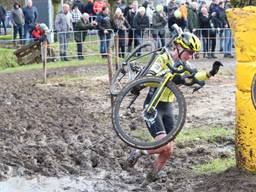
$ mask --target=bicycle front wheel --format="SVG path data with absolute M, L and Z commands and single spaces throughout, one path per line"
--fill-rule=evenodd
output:
M 186 113 L 186 106 L 185 99 L 182 93 L 175 84 L 171 81 L 167 83 L 161 96 L 158 105 L 149 113 L 145 111 L 146 101 L 150 91 L 154 90 L 161 85 L 161 78 L 155 77 L 144 77 L 146 78 L 139 79 L 132 82 L 125 87 L 116 98 L 113 108 L 112 115 L 113 126 L 115 131 L 120 139 L 130 146 L 139 149 L 156 149 L 166 144 L 174 139 L 180 131 L 185 123 Z M 166 106 L 171 106 L 171 123 L 168 115 L 164 116 L 160 114 L 164 113 L 160 108 L 160 104 Z M 159 140 L 155 140 L 154 138 L 158 132 L 164 131 L 167 135 Z M 165 129 L 161 131 L 161 122 Z M 157 121 L 157 125 L 152 127 Z
M 147 54 L 151 52 L 152 52 L 154 48 L 154 44 L 150 43 L 146 43 L 137 47 L 125 58 L 120 66 L 117 70 L 112 79 L 110 90 L 111 94 L 115 96 L 119 94 L 122 88 L 129 82 L 135 79 L 141 71 L 149 61 L 152 55 L 153 54 Z M 143 54 L 139 56 L 138 57 L 138 53 Z

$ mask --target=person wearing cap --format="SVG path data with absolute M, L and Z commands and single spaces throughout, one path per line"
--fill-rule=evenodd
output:
M 74 0 L 73 2 L 72 9 L 74 9 L 74 7 L 77 7 L 80 13 L 83 13 L 84 11 L 84 7 L 83 2 L 80 1 L 82 0 Z
M 113 28 L 116 34 L 117 32 L 118 36 L 118 41 L 119 57 L 125 58 L 125 36 L 126 32 L 130 27 L 129 23 L 123 15 L 122 10 L 119 8 L 117 8 L 114 15 L 113 20 Z
M 89 17 L 90 19 L 90 15 L 88 13 L 84 13 L 78 21 L 74 26 L 75 34 L 74 32 L 75 38 L 75 40 L 77 44 L 77 53 L 79 61 L 84 59 L 83 52 L 83 42 L 84 42 L 87 35 L 87 30 L 93 29 L 96 28 L 97 24 L 95 21 L 90 22 Z
M 167 23 L 167 18 L 163 10 L 163 6 L 160 4 L 156 6 L 156 9 L 153 15 L 152 24 L 153 31 L 152 29 L 152 35 L 157 45 L 157 47 L 161 47 L 160 46 L 158 42 L 158 37 L 159 37 L 161 42 L 161 46 L 165 46 L 165 27 Z
M 15 40 L 17 36 L 17 33 L 19 33 L 19 36 L 21 40 L 22 38 L 23 26 L 25 22 L 24 17 L 24 15 L 21 8 L 20 4 L 16 2 L 17 3 L 14 3 L 12 12 L 11 13 L 11 19 L 13 26 L 13 39 Z
M 73 29 L 75 25 L 81 17 L 82 15 L 81 11 L 79 9 L 77 4 L 74 4 L 72 8 L 71 15 L 72 15 L 72 19 Z
M 145 10 L 146 11 L 144 7 L 139 7 L 138 12 L 135 16 L 133 20 L 133 24 L 135 29 L 135 47 L 141 44 L 142 42 L 144 32 L 146 28 L 149 28 L 149 17 L 145 14 Z M 138 51 L 137 54 L 137 56 L 140 56 L 140 51 Z

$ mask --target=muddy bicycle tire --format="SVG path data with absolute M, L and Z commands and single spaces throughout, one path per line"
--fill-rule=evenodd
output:
M 149 47 L 153 48 L 154 46 L 154 44 L 150 43 L 146 43 L 136 47 L 125 59 L 123 62 L 124 64 L 125 62 L 125 67 L 122 63 L 121 65 L 117 70 L 114 75 L 112 79 L 110 89 L 110 93 L 114 96 L 118 95 L 125 84 L 127 84 L 127 81 L 122 87 L 121 84 L 119 88 L 117 88 L 117 84 L 119 80 L 118 81 L 119 76 L 123 74 L 122 80 L 124 77 L 124 76 L 128 75 L 128 80 L 130 81 L 134 80 L 135 77 L 132 77 L 131 73 L 138 74 L 138 72 L 136 71 L 132 71 L 134 70 L 130 68 L 129 64 L 129 60 L 133 58 L 139 50 L 140 50 L 144 48 Z M 151 63 L 152 58 L 151 60 L 145 65 L 149 65 L 149 63 Z M 145 72 L 145 70 L 143 70 L 143 75 Z
M 147 88 L 146 84 L 155 84 L 157 88 L 160 84 L 162 78 L 156 77 L 145 77 L 134 81 L 125 86 L 120 93 L 116 98 L 112 111 L 112 121 L 114 129 L 119 138 L 124 142 L 130 146 L 135 148 L 147 150 L 150 149 L 155 149 L 160 147 L 166 144 L 175 139 L 178 134 L 182 128 L 185 122 L 186 116 L 186 104 L 185 99 L 182 93 L 177 86 L 171 81 L 166 84 L 166 88 L 168 88 L 174 94 L 177 105 L 177 109 L 178 113 L 177 114 L 175 126 L 173 128 L 163 139 L 155 141 L 153 138 L 152 141 L 139 141 L 131 136 L 126 132 L 124 127 L 121 122 L 124 117 L 125 116 L 121 113 L 122 103 L 126 103 L 125 98 L 133 95 L 131 94 L 135 87 L 141 87 L 141 92 L 145 88 Z M 139 125 L 144 124 L 143 120 L 138 123 Z

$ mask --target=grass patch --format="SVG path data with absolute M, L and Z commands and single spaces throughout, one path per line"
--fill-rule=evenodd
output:
M 13 50 L 12 49 L 0 48 L 0 70 L 3 69 L 12 67 L 16 67 L 18 66 L 16 57 L 13 53 Z
M 217 158 L 219 159 L 215 159 L 205 164 L 194 166 L 196 167 L 192 167 L 193 172 L 195 172 L 197 174 L 202 174 L 215 173 L 219 173 L 226 170 L 227 169 L 231 167 L 235 166 L 236 163 L 235 158 L 236 157 L 230 157 L 232 158 L 223 159 Z
M 72 60 L 67 62 L 59 61 L 55 62 L 47 63 L 47 68 L 50 69 L 55 68 L 59 68 L 75 66 L 95 65 L 103 64 L 107 64 L 107 60 L 105 59 L 103 59 L 99 56 L 89 56 L 91 57 L 86 57 L 85 60 Z M 26 65 L 10 68 L 3 69 L 0 73 L 12 73 L 24 71 L 28 71 L 42 69 L 42 64 L 33 64 L 29 65 Z
M 217 137 L 230 137 L 234 136 L 234 130 L 229 128 L 213 127 L 215 128 L 193 128 L 183 129 L 177 137 L 176 140 L 177 143 L 180 143 L 188 141 L 207 140 L 211 141 L 215 141 Z
M 9 35 L 2 35 L 0 36 L 0 40 L 12 40 L 13 36 L 11 34 Z

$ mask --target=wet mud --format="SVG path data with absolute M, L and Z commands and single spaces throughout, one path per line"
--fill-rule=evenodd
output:
M 256 191 L 256 177 L 237 170 L 233 168 L 221 173 L 197 175 L 192 171 L 192 167 L 208 162 L 216 158 L 226 158 L 234 156 L 234 138 L 221 137 L 214 141 L 206 141 L 202 140 L 180 143 L 175 146 L 175 151 L 160 175 L 158 180 L 144 188 L 140 187 L 155 158 L 154 156 L 141 158 L 134 168 L 129 170 L 123 169 L 124 162 L 131 149 L 118 138 L 113 130 L 111 122 L 111 110 L 109 93 L 108 76 L 101 73 L 107 70 L 106 66 L 87 66 L 52 70 L 48 72 L 49 82 L 46 86 L 41 83 L 42 71 L 17 73 L 13 74 L 1 74 L 0 83 L 0 191 L 38 191 L 82 191 L 86 192 L 101 191 L 111 192 L 118 191 L 240 191 Z M 224 127 L 228 129 L 235 129 L 235 77 L 231 74 L 222 74 L 213 79 L 201 90 L 193 94 L 191 89 L 183 88 L 188 106 L 187 122 L 184 129 L 195 127 L 209 129 L 213 127 Z M 88 77 L 80 80 L 58 82 L 50 79 L 67 74 L 82 75 Z M 201 68 L 209 68 L 210 64 L 205 65 L 200 64 Z

